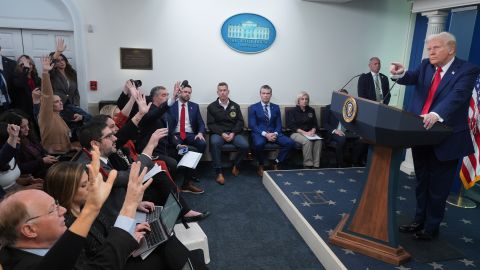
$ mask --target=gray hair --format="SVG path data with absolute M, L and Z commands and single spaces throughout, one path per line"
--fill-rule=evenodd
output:
M 307 96 L 308 99 L 310 99 L 309 95 L 306 91 L 302 91 L 298 93 L 296 97 L 296 105 L 300 105 L 299 104 L 300 99 L 304 96 Z
M 456 47 L 456 39 L 454 35 L 448 32 L 443 32 L 436 34 L 432 34 L 427 37 L 425 41 L 427 43 L 432 40 L 435 39 L 439 39 L 443 40 L 448 47 L 453 49 L 454 48 Z

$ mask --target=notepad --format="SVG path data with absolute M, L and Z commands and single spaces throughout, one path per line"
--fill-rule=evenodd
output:
M 178 167 L 182 166 L 190 168 L 195 169 L 199 162 L 202 156 L 202 154 L 197 152 L 189 151 L 184 155 L 180 161 L 177 166 Z

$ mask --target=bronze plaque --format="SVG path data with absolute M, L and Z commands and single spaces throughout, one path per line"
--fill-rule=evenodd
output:
M 120 48 L 121 69 L 127 69 L 148 70 L 152 70 L 153 68 L 152 53 L 152 49 L 130 48 Z

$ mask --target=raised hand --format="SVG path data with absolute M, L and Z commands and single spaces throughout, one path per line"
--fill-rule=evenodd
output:
M 56 43 L 56 51 L 60 53 L 63 53 L 64 50 L 65 52 L 66 46 L 65 42 L 63 38 L 57 38 Z
M 135 99 L 138 106 L 139 113 L 143 114 L 144 115 L 148 112 L 150 108 L 152 103 L 150 102 L 147 106 L 145 95 L 141 94 L 138 94 Z
M 53 69 L 54 64 L 52 63 L 50 58 L 46 56 L 42 57 L 42 66 L 43 72 L 48 72 Z
M 19 140 L 19 135 L 20 127 L 14 124 L 8 124 L 7 127 L 7 132 L 9 135 L 8 140 L 7 138 L 7 143 L 14 148 L 16 148 L 17 143 Z
M 147 168 L 145 166 L 140 174 L 141 162 L 133 162 L 130 169 L 129 180 L 127 189 L 127 193 L 125 197 L 124 203 L 120 212 L 120 216 L 121 215 L 128 217 L 134 218 L 137 208 L 141 201 L 144 193 L 146 189 L 152 183 L 153 179 L 151 178 L 143 184 L 143 178 L 147 172 Z

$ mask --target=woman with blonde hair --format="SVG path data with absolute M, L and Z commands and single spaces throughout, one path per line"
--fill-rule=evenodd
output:
M 303 160 L 303 164 L 304 168 L 320 168 L 320 159 L 322 143 L 321 139 L 315 134 L 318 129 L 318 123 L 314 108 L 309 106 L 309 94 L 303 90 L 297 95 L 296 102 L 296 107 L 290 111 L 286 117 L 286 124 L 288 128 L 294 132 L 290 137 L 297 143 L 302 144 Z

